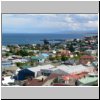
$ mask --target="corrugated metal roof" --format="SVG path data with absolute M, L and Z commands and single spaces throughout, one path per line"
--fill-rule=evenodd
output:
M 88 68 L 84 67 L 86 66 L 80 65 L 76 65 L 72 66 L 68 65 L 69 66 L 63 65 L 61 65 L 56 68 L 64 71 L 68 73 L 79 73 L 83 71 L 88 71 Z
M 55 67 L 53 65 L 49 64 L 47 65 L 39 66 L 41 65 L 39 65 L 35 67 L 29 68 L 28 69 L 35 72 L 40 71 L 42 69 L 49 69 Z

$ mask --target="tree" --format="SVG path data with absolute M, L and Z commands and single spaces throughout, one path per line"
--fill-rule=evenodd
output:
M 18 55 L 23 56 L 28 56 L 28 52 L 25 50 L 21 50 L 19 51 L 18 51 L 14 54 Z
M 78 60 L 80 59 L 80 56 L 78 55 L 76 56 L 75 56 L 71 59 Z
M 55 59 L 55 57 L 49 56 L 49 59 L 50 61 L 54 61 Z
M 29 56 L 33 56 L 35 54 L 33 52 L 29 52 L 28 54 Z
M 23 65 L 22 63 L 18 62 L 15 64 L 19 67 Z
M 71 45 L 70 44 L 69 50 L 72 52 L 76 51 L 75 50 L 73 46 Z
M 54 58 L 57 60 L 61 60 L 61 57 L 57 56 Z
M 31 60 L 30 65 L 30 66 L 34 66 L 37 65 L 37 61 L 33 60 Z
M 8 56 L 11 54 L 7 53 L 4 55 L 8 57 Z
M 62 55 L 61 60 L 64 61 L 68 60 L 68 57 L 64 56 L 63 57 Z

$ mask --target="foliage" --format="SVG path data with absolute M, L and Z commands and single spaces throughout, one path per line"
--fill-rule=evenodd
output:
M 55 57 L 49 56 L 49 59 L 50 61 L 54 61 L 55 59 Z
M 23 66 L 23 63 L 17 62 L 16 64 L 18 67 Z
M 75 51 L 74 47 L 71 45 L 70 44 L 69 49 L 72 53 L 73 52 Z
M 61 60 L 64 61 L 68 60 L 68 57 L 67 56 L 63 56 L 62 55 Z
M 24 56 L 28 56 L 28 52 L 25 50 L 20 50 L 15 53 L 17 55 Z

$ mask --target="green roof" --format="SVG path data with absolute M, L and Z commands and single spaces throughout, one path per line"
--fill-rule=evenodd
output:
M 98 79 L 98 77 L 87 77 L 83 78 L 79 80 L 82 84 L 86 84 L 97 81 Z
M 32 56 L 31 59 L 37 59 L 37 57 L 36 56 Z
M 39 57 L 35 56 L 32 56 L 31 59 L 36 60 L 44 59 L 44 57 L 42 56 L 37 56 Z

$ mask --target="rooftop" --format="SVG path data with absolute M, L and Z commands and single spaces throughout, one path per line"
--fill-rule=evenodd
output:
M 83 71 L 88 72 L 88 68 L 82 65 L 72 65 L 74 66 L 69 65 L 65 66 L 67 65 L 61 65 L 59 66 L 55 69 L 59 69 L 65 71 L 66 71 L 66 72 L 71 74 L 72 73 L 76 73 L 85 72 Z
M 49 64 L 47 65 L 43 65 L 41 66 L 39 65 L 35 67 L 28 68 L 29 70 L 34 71 L 38 71 L 42 69 L 49 69 L 55 67 L 53 65 Z
M 32 56 L 31 59 L 36 60 L 44 59 L 44 56 L 40 55 L 42 56 Z
M 80 82 L 83 84 L 87 84 L 92 82 L 96 82 L 98 79 L 98 77 L 88 77 L 90 76 L 86 77 L 81 79 L 79 79 L 79 83 Z
M 85 58 L 92 59 L 96 58 L 94 56 L 84 55 L 80 58 L 84 58 L 83 59 Z

